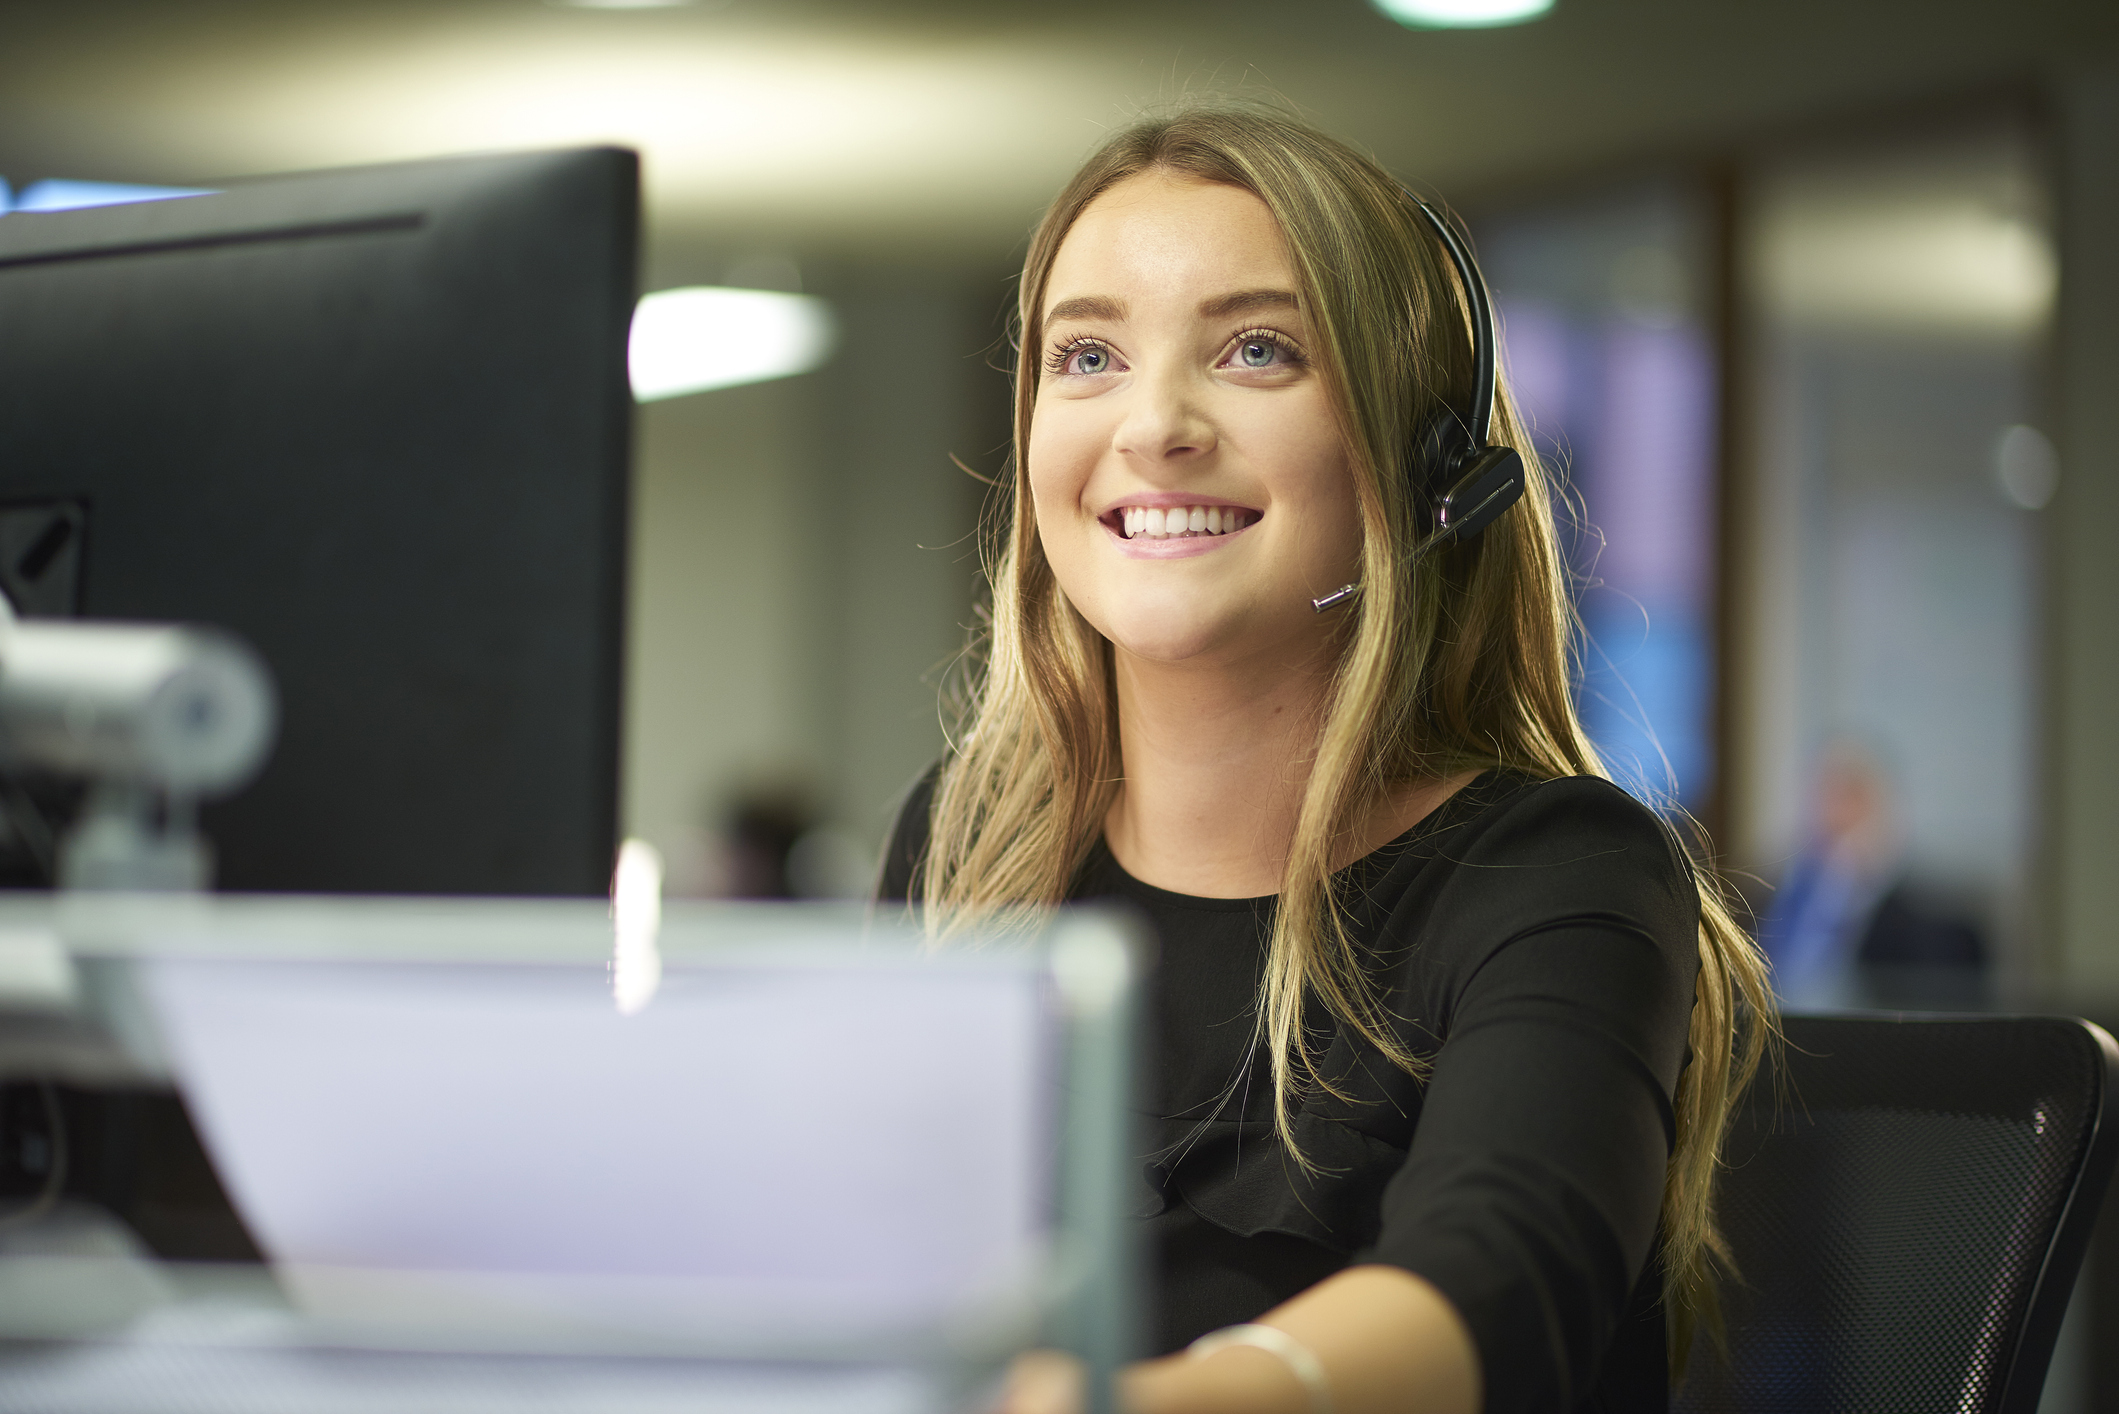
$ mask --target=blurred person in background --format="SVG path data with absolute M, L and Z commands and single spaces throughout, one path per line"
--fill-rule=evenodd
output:
M 756 776 L 725 790 L 709 808 L 694 851 L 668 891 L 673 896 L 743 900 L 860 899 L 869 892 L 874 879 L 873 854 L 827 820 L 805 773 L 779 771 Z
M 800 843 L 818 824 L 818 814 L 807 792 L 789 783 L 754 785 L 737 792 L 724 809 L 721 835 L 725 875 L 723 896 L 736 899 L 785 900 L 801 897 L 791 870 L 791 861 Z
M 1803 848 L 1791 861 L 1760 923 L 1760 941 L 1771 962 L 1775 987 L 1784 1007 L 1803 1009 L 1872 1005 L 1974 1005 L 1983 997 L 1988 953 L 1978 925 L 1908 878 L 1891 777 L 1875 752 L 1844 738 L 1826 749 L 1814 774 L 1809 835 Z
M 1726 1116 L 1772 1025 L 1763 965 L 1705 874 L 1657 816 L 1610 784 L 1574 713 L 1567 662 L 1570 617 L 1546 478 L 1504 387 L 1490 438 L 1521 453 L 1528 489 L 1483 535 L 1413 553 L 1478 440 L 1473 310 L 1436 229 L 1391 176 L 1341 143 L 1271 110 L 1201 103 L 1120 131 L 1077 173 L 1038 226 L 1019 287 L 1015 471 L 989 558 L 994 607 L 981 680 L 955 746 L 907 802 L 885 860 L 882 896 L 913 901 L 938 936 L 1078 898 L 1124 899 L 1156 927 L 1145 1220 L 1155 1263 L 1148 1360 L 1126 1373 L 1120 1397 L 1132 1414 L 1666 1410 L 1671 1368 L 1715 1283 L 1712 1184 Z M 1077 1366 L 1051 1353 L 1020 1360 L 1003 1400 L 1009 1414 L 1068 1414 L 1081 1403 Z M 1320 615 L 1311 600 L 1359 583 L 1351 604 Z

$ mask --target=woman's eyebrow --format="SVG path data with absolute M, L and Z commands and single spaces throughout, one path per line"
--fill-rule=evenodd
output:
M 1127 317 L 1124 302 L 1107 296 L 1077 296 L 1062 301 L 1052 307 L 1045 316 L 1046 324 L 1071 319 L 1097 319 L 1121 322 Z
M 1200 315 L 1209 318 L 1220 318 L 1272 309 L 1294 310 L 1299 308 L 1298 300 L 1292 292 L 1275 289 L 1258 289 L 1232 293 L 1203 301 L 1199 307 Z

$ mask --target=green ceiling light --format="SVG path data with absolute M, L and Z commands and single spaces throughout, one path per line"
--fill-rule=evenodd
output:
M 1542 16 L 1552 8 L 1554 0 L 1371 0 L 1375 8 L 1400 24 L 1413 28 L 1488 28 L 1522 23 Z

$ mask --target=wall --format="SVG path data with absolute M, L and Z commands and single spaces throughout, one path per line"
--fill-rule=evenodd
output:
M 669 863 L 672 889 L 689 893 L 708 886 L 710 817 L 719 796 L 747 779 L 820 776 L 829 753 L 821 655 L 828 605 L 814 574 L 812 548 L 799 527 L 816 517 L 821 483 L 815 409 L 823 395 L 821 374 L 645 404 L 637 418 L 622 806 L 625 832 L 656 843 Z
M 838 745 L 828 792 L 834 816 L 854 838 L 879 845 L 901 794 L 943 748 L 938 696 L 944 671 L 963 649 L 979 575 L 975 525 L 986 487 L 952 462 L 952 456 L 989 476 L 1001 465 L 995 449 L 1007 436 L 1008 383 L 984 359 L 998 331 L 993 315 L 1004 287 L 999 281 L 963 282 L 930 276 L 870 278 L 840 301 L 844 352 L 830 373 L 830 440 L 824 455 L 825 508 L 836 532 L 824 573 L 835 609 L 828 644 L 830 735 Z
M 720 879 L 715 836 L 731 798 L 749 788 L 806 794 L 833 835 L 826 887 L 859 888 L 887 830 L 894 800 L 943 746 L 937 711 L 938 671 L 963 645 L 977 570 L 970 537 L 984 487 L 951 463 L 952 454 L 990 473 L 1006 429 L 1006 382 L 985 363 L 1005 285 L 995 276 L 885 268 L 813 275 L 810 288 L 832 300 L 841 325 L 837 353 L 815 373 L 645 405 L 638 415 L 623 811 L 626 830 L 663 850 L 674 893 L 713 891 Z
M 2119 397 L 2119 68 L 2079 75 L 2062 89 L 2061 214 L 2062 282 L 2059 334 L 2059 431 L 2062 477 L 2049 522 L 2050 584 L 2048 704 L 2048 884 L 2052 962 L 2071 994 L 2119 998 L 2119 683 Z

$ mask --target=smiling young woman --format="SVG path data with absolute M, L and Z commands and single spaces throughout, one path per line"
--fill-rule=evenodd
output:
M 1467 403 L 1475 371 L 1466 295 L 1420 211 L 1386 173 L 1342 144 L 1272 111 L 1201 105 L 1121 131 L 1090 159 L 1039 225 L 1020 285 L 1015 474 L 991 556 L 994 616 L 976 692 L 953 751 L 907 803 L 884 868 L 883 896 L 918 900 L 937 934 L 1074 898 L 1123 897 L 1158 929 L 1146 1216 L 1157 1264 L 1153 1359 L 1130 1372 L 1122 1393 L 1136 1414 L 1662 1409 L 1694 1315 L 1712 1307 L 1714 1168 L 1727 1113 L 1772 1025 L 1762 965 L 1702 871 L 1655 815 L 1610 785 L 1571 708 L 1570 619 L 1546 482 L 1502 389 L 1493 434 L 1524 457 L 1526 494 L 1480 536 L 1422 557 L 1411 552 L 1432 517 L 1411 463 L 1423 430 Z M 1069 1408 L 1064 1363 L 1026 1362 L 1008 1398 L 1016 1414 Z M 1355 581 L 1361 596 L 1329 616 L 1310 601 Z

